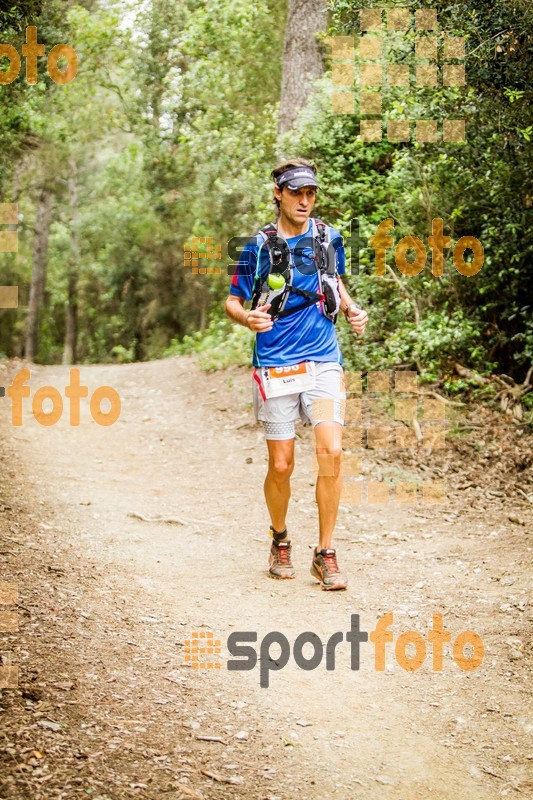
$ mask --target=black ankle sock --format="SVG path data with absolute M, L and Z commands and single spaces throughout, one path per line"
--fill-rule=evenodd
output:
M 286 527 L 283 531 L 279 532 L 278 532 L 271 526 L 272 535 L 274 540 L 276 542 L 283 539 L 287 536 L 287 531 Z

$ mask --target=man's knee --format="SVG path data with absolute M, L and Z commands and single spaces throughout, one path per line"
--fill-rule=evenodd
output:
M 294 468 L 294 460 L 283 456 L 278 456 L 270 460 L 269 465 L 269 469 L 275 480 L 281 482 L 288 480 L 291 476 Z
M 315 424 L 314 431 L 316 448 L 326 451 L 342 450 L 342 444 L 343 428 L 342 423 L 323 421 Z
M 340 474 L 340 470 L 342 454 L 342 450 L 340 446 L 334 445 L 321 447 L 316 447 L 316 455 L 319 477 L 333 477 L 337 478 Z

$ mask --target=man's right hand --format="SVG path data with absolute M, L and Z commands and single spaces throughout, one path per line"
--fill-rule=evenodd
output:
M 267 312 L 271 305 L 272 304 L 266 304 L 248 312 L 247 320 L 247 325 L 253 332 L 266 332 L 272 329 L 274 323 L 271 317 Z

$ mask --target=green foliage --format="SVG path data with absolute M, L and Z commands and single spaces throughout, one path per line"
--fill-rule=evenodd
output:
M 226 319 L 214 319 L 206 331 L 198 331 L 191 335 L 187 335 L 180 341 L 174 339 L 164 353 L 166 357 L 194 353 L 199 354 L 199 363 L 201 368 L 207 371 L 223 369 L 233 365 L 240 366 L 247 366 L 250 362 L 254 336 L 251 331 Z
M 113 347 L 111 353 L 114 359 L 119 363 L 131 363 L 134 359 L 134 348 L 126 348 L 121 345 L 117 345 Z
M 442 28 L 454 35 L 463 35 L 466 43 L 467 85 L 464 89 L 382 88 L 385 118 L 427 119 L 466 118 L 467 144 L 420 144 L 360 143 L 358 115 L 331 115 L 330 86 L 325 80 L 304 122 L 292 138 L 293 147 L 318 159 L 326 189 L 321 199 L 320 213 L 347 234 L 349 218 L 359 219 L 361 273 L 347 280 L 353 294 L 370 312 L 369 332 L 357 340 L 343 330 L 341 337 L 346 361 L 359 367 L 406 365 L 419 369 L 425 379 L 436 379 L 454 360 L 463 361 L 486 375 L 497 368 L 521 379 L 533 359 L 533 324 L 528 299 L 533 295 L 533 246 L 528 230 L 531 200 L 531 154 L 525 145 L 531 133 L 527 113 L 532 99 L 528 77 L 531 67 L 530 23 L 527 3 L 518 1 L 492 8 L 472 2 L 450 6 L 439 1 L 431 5 L 437 9 Z M 397 273 L 392 252 L 388 251 L 388 264 L 397 276 L 376 277 L 373 273 L 373 252 L 367 243 L 379 222 L 389 216 L 395 220 L 395 245 L 403 235 L 415 235 L 427 245 L 432 218 L 441 218 L 453 244 L 446 254 L 445 274 L 439 279 L 429 274 L 431 256 L 422 275 L 406 278 Z M 485 261 L 481 272 L 469 278 L 461 275 L 453 267 L 451 252 L 459 237 L 474 235 L 483 245 Z M 359 10 L 368 5 L 362 0 L 332 0 L 330 36 L 359 35 Z M 384 33 L 389 60 L 409 60 L 415 34 L 412 29 L 406 33 Z M 413 2 L 410 7 L 423 8 L 425 3 Z
M 360 243 L 352 247 L 352 274 L 345 279 L 354 299 L 371 313 L 366 335 L 355 338 L 341 319 L 337 325 L 346 364 L 354 368 L 401 366 L 417 369 L 424 380 L 440 380 L 451 393 L 462 389 L 464 382 L 451 377 L 453 361 L 460 361 L 484 374 L 501 370 L 521 381 L 533 359 L 531 208 L 531 14 L 526 0 L 496 4 L 435 2 L 441 29 L 466 39 L 466 88 L 382 87 L 385 116 L 392 119 L 466 119 L 467 143 L 360 143 L 358 115 L 332 115 L 330 61 L 294 131 L 280 139 L 277 130 L 287 0 L 147 0 L 115 0 L 78 2 L 25 0 L 0 11 L 1 40 L 20 46 L 26 24 L 35 24 L 47 49 L 56 42 L 70 43 L 79 55 L 79 73 L 69 86 L 55 86 L 40 63 L 39 82 L 30 87 L 21 79 L 0 88 L 0 195 L 3 201 L 17 196 L 21 213 L 19 254 L 2 256 L 2 284 L 18 283 L 24 296 L 30 281 L 36 197 L 44 184 L 55 193 L 48 257 L 48 282 L 41 326 L 39 362 L 61 361 L 69 265 L 77 267 L 78 357 L 81 361 L 131 360 L 158 357 L 163 353 L 198 352 L 205 368 L 250 362 L 250 332 L 224 319 L 223 302 L 228 290 L 227 275 L 192 275 L 183 262 L 183 246 L 192 236 L 209 237 L 224 250 L 230 237 L 250 235 L 272 217 L 270 171 L 279 154 L 309 156 L 318 163 L 322 187 L 315 212 L 348 235 L 352 219 L 360 220 Z M 381 219 L 393 217 L 395 245 L 403 235 L 417 235 L 427 247 L 428 261 L 422 275 L 404 278 L 395 267 L 394 248 L 386 253 L 389 268 L 383 277 L 374 276 L 374 253 L 368 243 Z M 474 235 L 484 246 L 485 262 L 480 273 L 470 278 L 458 274 L 451 253 L 460 236 Z M 359 35 L 358 18 L 366 0 L 331 0 L 329 36 Z M 0 312 L 1 345 L 10 356 L 22 354 L 26 312 L 24 308 Z M 453 244 L 446 251 L 443 277 L 433 277 L 428 243 L 432 218 L 441 218 Z M 415 31 L 384 33 L 388 58 L 411 64 Z M 69 163 L 76 163 L 79 255 L 74 250 L 68 189 Z M 425 8 L 428 3 L 413 0 L 409 8 Z

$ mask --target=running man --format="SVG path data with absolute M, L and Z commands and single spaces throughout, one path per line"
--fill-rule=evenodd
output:
M 341 488 L 341 460 L 345 397 L 342 361 L 333 320 L 340 307 L 355 335 L 364 333 L 368 317 L 351 299 L 339 276 L 345 274 L 345 254 L 341 235 L 337 230 L 311 218 L 318 186 L 314 164 L 299 157 L 276 167 L 271 174 L 274 181 L 274 203 L 278 211 L 277 223 L 266 227 L 248 242 L 241 254 L 225 306 L 228 317 L 256 333 L 253 358 L 253 396 L 256 419 L 262 421 L 269 454 L 269 464 L 264 486 L 265 497 L 271 521 L 270 532 L 272 539 L 269 561 L 269 575 L 274 578 L 295 578 L 286 523 L 290 494 L 290 480 L 294 465 L 295 420 L 313 424 L 318 465 L 316 488 L 319 523 L 319 542 L 313 553 L 311 572 L 325 590 L 346 589 L 348 580 L 339 568 L 332 539 L 337 517 Z M 330 263 L 329 277 L 316 265 Z M 269 276 L 285 270 L 286 282 L 277 274 L 269 283 Z M 244 304 L 251 299 L 253 310 L 244 310 Z M 275 284 L 278 291 L 268 291 Z M 329 260 L 323 257 L 327 249 Z

